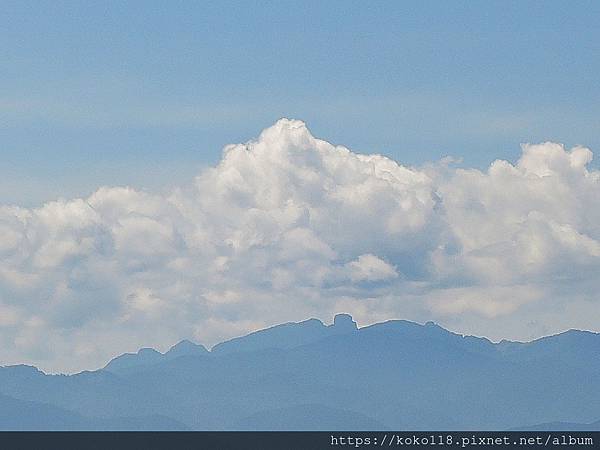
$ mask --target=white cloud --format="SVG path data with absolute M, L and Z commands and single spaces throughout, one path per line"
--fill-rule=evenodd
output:
M 446 161 L 420 168 L 406 167 L 380 155 L 362 155 L 313 137 L 302 122 L 283 119 L 264 131 L 256 141 L 226 147 L 220 164 L 199 174 L 194 181 L 162 196 L 122 187 L 102 187 L 88 198 L 51 202 L 39 208 L 0 207 L 0 357 L 1 363 L 31 362 L 51 370 L 74 370 L 99 366 L 114 354 L 149 345 L 164 349 L 183 337 L 209 344 L 267 325 L 314 316 L 327 320 L 342 309 L 354 313 L 361 324 L 394 317 L 423 321 L 432 319 L 463 332 L 475 332 L 495 338 L 530 338 L 534 321 L 538 333 L 589 325 L 599 283 L 596 276 L 600 267 L 600 174 L 588 168 L 593 153 L 581 146 L 568 151 L 554 142 L 525 146 L 518 162 L 496 161 L 485 171 L 454 168 Z
M 346 264 L 346 266 L 350 271 L 350 278 L 354 281 L 379 281 L 399 277 L 394 267 L 372 254 L 366 254 L 364 255 L 360 255 L 357 259 Z

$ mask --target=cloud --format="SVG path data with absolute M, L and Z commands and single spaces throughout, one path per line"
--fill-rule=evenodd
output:
M 493 338 L 529 338 L 538 333 L 589 325 L 599 283 L 596 276 L 600 268 L 600 173 L 589 169 L 592 151 L 581 147 L 568 150 L 555 142 L 524 146 L 518 162 L 496 161 L 485 171 L 455 168 L 446 160 L 420 167 L 406 167 L 384 156 L 360 154 L 313 137 L 303 122 L 283 119 L 261 133 L 257 140 L 225 147 L 221 162 L 164 196 L 122 187 L 102 187 L 86 199 L 58 200 L 34 209 L 0 206 L 0 359 L 3 363 L 32 362 L 48 370 L 76 370 L 99 366 L 118 353 L 152 345 L 163 350 L 183 337 L 209 344 L 267 325 L 314 316 L 329 321 L 335 312 L 351 311 L 362 325 L 394 317 L 423 321 L 432 319 L 459 331 L 483 334 Z
M 578 147 L 568 151 L 558 144 L 547 143 L 538 145 L 524 145 L 521 159 L 514 166 L 505 161 L 495 161 L 485 174 L 476 170 L 456 170 L 450 179 L 439 186 L 444 202 L 445 216 L 451 233 L 458 241 L 460 252 L 456 254 L 441 249 L 437 256 L 440 272 L 452 276 L 461 271 L 474 279 L 498 283 L 529 282 L 534 279 L 545 283 L 557 278 L 574 278 L 598 267 L 600 228 L 598 208 L 600 200 L 600 172 L 590 172 L 586 167 L 592 156 L 590 150 Z
M 350 271 L 350 277 L 352 281 L 379 281 L 399 277 L 394 267 L 372 254 L 366 254 L 364 255 L 360 255 L 357 259 L 346 264 L 346 266 Z

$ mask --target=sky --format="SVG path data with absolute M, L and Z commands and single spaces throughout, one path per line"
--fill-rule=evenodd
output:
M 283 116 L 306 121 L 316 136 L 368 153 L 380 153 L 412 166 L 449 155 L 463 160 L 466 166 L 483 168 L 497 158 L 517 160 L 521 143 L 548 141 L 597 148 L 599 143 L 600 91 L 596 78 L 600 67 L 600 31 L 597 25 L 600 9 L 598 2 L 285 2 L 43 2 L 6 1 L 0 11 L 0 202 L 34 207 L 54 198 L 89 195 L 100 185 L 129 185 L 156 191 L 173 186 L 178 180 L 192 178 L 200 168 L 217 163 L 224 145 L 248 140 Z
M 185 338 L 208 345 L 270 325 L 314 317 L 330 323 L 335 313 L 350 312 L 361 326 L 393 318 L 437 322 L 454 331 L 499 339 L 527 340 L 573 328 L 599 331 L 600 209 L 600 172 L 593 156 L 600 147 L 600 90 L 597 80 L 600 58 L 599 4 L 590 2 L 418 2 L 329 2 L 180 2 L 49 3 L 6 2 L 0 12 L 0 332 L 0 364 L 30 363 L 52 372 L 99 368 L 114 355 L 148 346 L 163 350 Z

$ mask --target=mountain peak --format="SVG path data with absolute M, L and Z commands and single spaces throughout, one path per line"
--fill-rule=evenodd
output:
M 345 332 L 352 332 L 358 329 L 357 323 L 353 319 L 351 315 L 345 313 L 341 313 L 336 315 L 335 314 L 333 326 L 336 331 Z
M 163 356 L 163 354 L 152 348 L 142 348 L 135 353 L 125 353 L 111 360 L 104 368 L 104 370 L 117 373 L 117 372 L 130 369 L 134 367 L 152 364 L 159 362 Z
M 169 351 L 165 353 L 165 356 L 170 357 L 188 356 L 195 355 L 200 355 L 208 353 L 208 350 L 204 346 L 200 344 L 196 344 L 186 339 L 179 342 L 171 347 Z

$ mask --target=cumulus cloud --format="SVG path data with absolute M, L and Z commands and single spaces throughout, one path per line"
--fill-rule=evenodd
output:
M 409 168 L 383 156 L 360 154 L 313 137 L 301 121 L 282 119 L 249 143 L 226 146 L 221 162 L 164 196 L 122 187 L 102 187 L 86 199 L 60 200 L 32 209 L 0 205 L 0 359 L 2 363 L 31 362 L 49 370 L 70 371 L 100 366 L 114 354 L 149 345 L 164 349 L 183 337 L 209 344 L 271 324 L 315 316 L 327 321 L 338 311 L 352 312 L 361 324 L 397 317 L 422 321 L 433 319 L 462 332 L 483 334 L 493 338 L 526 338 L 570 327 L 590 327 L 600 316 L 591 317 L 600 281 L 595 280 L 600 267 L 600 173 L 589 168 L 593 152 L 580 146 L 569 150 L 554 142 L 523 146 L 521 158 L 515 163 L 496 161 L 485 171 L 456 168 L 447 161 Z
M 398 275 L 395 269 L 389 264 L 372 254 L 367 254 L 363 255 L 360 255 L 357 259 L 346 264 L 346 266 L 350 271 L 350 277 L 352 281 L 379 281 L 397 277 Z

